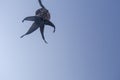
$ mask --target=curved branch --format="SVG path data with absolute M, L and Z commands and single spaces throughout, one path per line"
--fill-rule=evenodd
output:
M 45 8 L 41 1 L 42 0 L 38 0 L 39 3 L 42 8 Z

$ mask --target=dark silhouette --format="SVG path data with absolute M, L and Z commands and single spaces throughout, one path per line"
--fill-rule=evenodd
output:
M 25 32 L 25 34 L 21 36 L 21 38 L 24 37 L 24 36 L 29 34 L 33 32 L 39 28 L 40 28 L 41 33 L 42 37 L 46 44 L 47 42 L 44 37 L 44 26 L 47 25 L 52 26 L 54 29 L 53 33 L 54 31 L 55 33 L 55 25 L 50 21 L 42 18 L 38 16 L 29 16 L 31 17 L 26 17 L 22 22 L 26 21 L 24 20 L 30 21 L 34 21 L 34 22 L 30 28 L 27 32 L 26 34 Z
M 45 19 L 50 20 L 50 14 L 48 10 L 44 7 L 41 1 L 42 0 L 38 0 L 40 5 L 42 8 L 39 8 L 35 13 L 35 15 L 40 16 Z
M 42 8 L 38 9 L 35 14 L 35 16 L 30 16 L 23 19 L 22 22 L 26 21 L 24 20 L 30 21 L 34 21 L 34 22 L 30 28 L 27 32 L 28 33 L 26 33 L 20 37 L 22 38 L 26 35 L 30 34 L 39 28 L 40 28 L 40 31 L 43 39 L 46 44 L 48 42 L 45 40 L 44 33 L 44 29 L 45 25 L 48 25 L 54 28 L 54 31 L 52 32 L 55 32 L 55 26 L 50 20 L 50 14 L 48 10 L 42 5 L 41 0 L 38 0 L 40 5 Z

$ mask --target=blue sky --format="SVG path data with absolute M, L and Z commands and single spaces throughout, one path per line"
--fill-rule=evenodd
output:
M 42 0 L 43 4 L 48 8 L 51 14 L 51 20 L 56 26 L 56 33 L 52 33 L 53 28 L 46 26 L 45 31 L 45 37 L 49 44 L 45 44 L 41 37 L 39 30 L 38 30 L 22 39 L 19 37 L 22 35 L 28 30 L 32 23 L 33 22 L 26 22 L 22 23 L 23 18 L 27 16 L 31 16 L 35 14 L 35 12 L 39 7 L 38 0 L 14 0 L 10 1 L 6 0 L 0 0 L 0 23 L 1 21 L 0 28 L 0 37 L 1 35 L 0 42 L 0 80 L 120 80 L 120 61 L 120 22 L 120 0 Z

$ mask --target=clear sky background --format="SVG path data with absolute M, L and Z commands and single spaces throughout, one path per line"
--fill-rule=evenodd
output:
M 38 30 L 31 34 L 21 39 L 20 36 L 24 34 L 30 27 L 33 22 L 26 22 L 22 23 L 23 18 L 34 15 L 36 10 L 40 7 L 37 0 L 0 0 L 0 57 L 0 80 L 120 80 L 120 0 L 42 0 L 43 4 L 48 8 L 51 13 L 51 20 L 56 26 L 56 34 L 52 33 L 53 28 L 46 26 L 45 31 L 45 37 L 49 44 L 45 44 L 41 37 L 39 30 Z

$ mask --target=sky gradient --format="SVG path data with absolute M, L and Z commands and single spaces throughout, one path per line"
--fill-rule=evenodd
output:
M 0 42 L 0 80 L 120 80 L 120 0 L 42 0 L 43 3 L 50 12 L 51 14 L 51 21 L 55 24 L 56 28 L 56 32 L 52 33 L 54 29 L 46 25 L 45 30 L 45 37 L 48 43 L 49 44 L 45 44 L 42 38 L 39 30 L 38 30 L 31 34 L 21 39 L 20 36 L 24 34 L 29 28 L 33 22 L 27 22 L 22 23 L 23 18 L 34 15 L 36 10 L 40 7 L 37 0 L 0 0 L 0 23 L 1 21 L 0 28 L 0 37 L 1 35 Z

